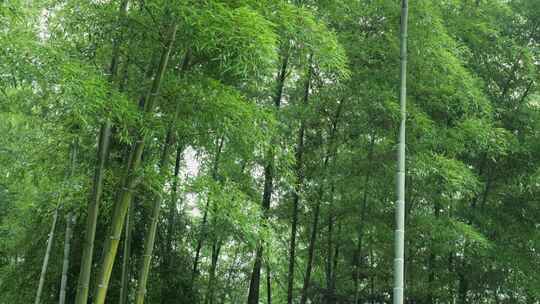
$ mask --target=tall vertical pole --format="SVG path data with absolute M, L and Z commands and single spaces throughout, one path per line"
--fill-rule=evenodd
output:
M 54 237 L 55 230 L 58 214 L 58 206 L 54 213 L 51 228 L 48 239 L 47 244 L 45 255 L 43 262 L 39 281 L 34 304 L 41 304 L 41 297 L 45 280 L 45 276 L 47 271 L 50 254 Z
M 64 248 L 64 254 L 62 271 L 61 282 L 60 294 L 59 299 L 59 304 L 66 304 L 66 298 L 68 279 L 69 265 L 69 261 L 71 241 L 73 229 L 72 228 L 75 223 L 75 217 L 71 211 L 67 213 L 66 222 L 66 226 Z M 78 140 L 79 139 L 75 138 L 72 143 L 71 147 L 70 164 L 70 170 L 68 174 L 69 183 L 74 184 L 72 179 L 75 173 L 75 169 L 77 160 L 78 146 Z
M 401 120 L 399 132 L 398 149 L 397 180 L 396 190 L 397 194 L 396 211 L 395 249 L 394 270 L 393 304 L 403 304 L 404 300 L 404 244 L 405 222 L 405 143 L 406 109 L 406 77 L 407 55 L 407 32 L 408 10 L 408 0 L 402 0 L 400 35 L 400 95 L 399 93 Z
M 72 228 L 75 223 L 75 216 L 70 211 L 66 217 L 66 227 L 64 249 L 64 253 L 62 273 L 61 282 L 60 294 L 59 299 L 59 304 L 65 304 L 66 302 L 67 286 L 68 282 L 69 262 L 71 240 L 73 232 Z

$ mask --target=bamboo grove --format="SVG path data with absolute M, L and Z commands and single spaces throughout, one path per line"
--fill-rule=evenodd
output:
M 0 303 L 153 304 L 181 303 L 224 304 L 453 303 L 540 303 L 540 46 L 540 1 L 530 0 L 104 0 L 0 0 Z

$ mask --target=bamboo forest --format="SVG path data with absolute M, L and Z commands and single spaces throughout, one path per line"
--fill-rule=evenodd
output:
M 540 0 L 0 0 L 0 304 L 489 304 L 540 304 Z

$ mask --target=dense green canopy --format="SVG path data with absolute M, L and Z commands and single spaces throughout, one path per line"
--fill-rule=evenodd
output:
M 0 0 L 0 303 L 57 303 L 64 292 L 66 303 L 202 303 L 206 304 L 267 303 L 391 303 L 392 293 L 396 155 L 399 123 L 400 0 L 33 0 Z M 418 0 L 409 2 L 408 42 L 405 273 L 405 303 L 540 303 L 540 0 Z

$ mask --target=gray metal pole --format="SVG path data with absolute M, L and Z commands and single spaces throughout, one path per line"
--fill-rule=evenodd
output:
M 400 102 L 401 121 L 399 130 L 398 151 L 397 180 L 396 190 L 397 194 L 396 211 L 395 249 L 394 270 L 393 304 L 403 304 L 404 300 L 404 244 L 405 222 L 405 136 L 406 114 L 406 77 L 407 55 L 407 32 L 408 10 L 408 0 L 402 0 L 401 20 L 400 41 L 400 92 L 399 96 Z

